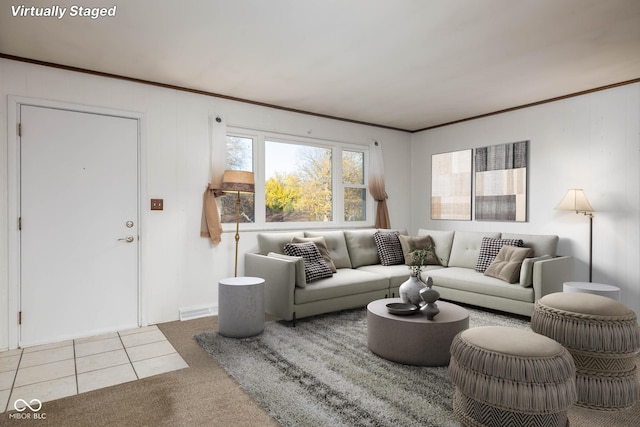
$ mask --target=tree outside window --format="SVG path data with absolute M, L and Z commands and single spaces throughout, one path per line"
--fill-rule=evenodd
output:
M 333 204 L 332 193 L 332 150 L 327 148 L 271 141 L 265 141 L 265 166 L 266 170 L 265 195 L 265 208 L 266 222 L 323 222 L 332 221 Z
M 366 220 L 366 192 L 364 170 L 364 153 L 355 151 L 345 150 L 342 153 L 342 180 L 344 191 L 344 220 L 349 222 L 354 221 L 362 221 Z

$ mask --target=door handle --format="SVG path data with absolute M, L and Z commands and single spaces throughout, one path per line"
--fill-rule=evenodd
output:
M 134 237 L 132 236 L 128 236 L 125 238 L 119 238 L 118 241 L 125 241 L 129 243 L 133 242 L 134 241 Z

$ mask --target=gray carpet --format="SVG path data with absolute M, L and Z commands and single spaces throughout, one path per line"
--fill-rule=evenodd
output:
M 398 364 L 383 359 L 368 351 L 366 332 L 366 308 L 298 320 L 295 328 L 285 322 L 266 322 L 264 333 L 256 337 L 243 339 L 229 339 L 214 333 L 198 334 L 195 339 L 239 384 L 283 426 L 454 426 L 459 425 L 452 411 L 451 398 L 454 388 L 448 378 L 446 367 L 415 367 Z M 470 327 L 489 325 L 501 325 L 529 329 L 529 323 L 527 319 L 470 309 Z

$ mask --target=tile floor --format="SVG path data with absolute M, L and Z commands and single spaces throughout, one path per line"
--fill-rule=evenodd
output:
M 169 342 L 156 325 L 140 328 L 99 336 L 13 350 L 0 352 L 0 413 L 14 409 L 14 403 L 19 399 L 28 402 L 35 398 L 43 402 L 61 398 L 188 367 L 186 363 Z

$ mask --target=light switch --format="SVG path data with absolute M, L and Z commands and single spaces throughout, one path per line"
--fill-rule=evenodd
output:
M 151 210 L 163 210 L 163 199 L 151 199 Z

